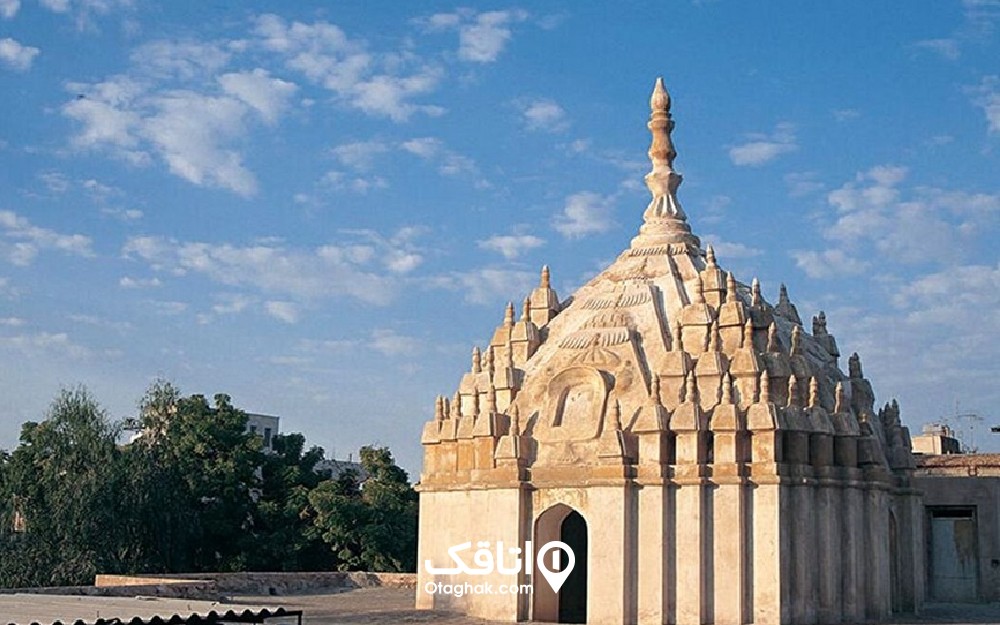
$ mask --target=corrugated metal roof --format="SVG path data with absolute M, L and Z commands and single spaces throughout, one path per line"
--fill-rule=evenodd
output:
M 259 606 L 155 597 L 107 597 L 28 594 L 0 595 L 0 623 L 7 625 L 142 625 L 150 623 L 167 623 L 175 625 L 212 623 L 224 620 L 228 622 L 262 622 L 265 618 L 270 623 L 296 623 L 301 611 L 290 611 L 278 606 Z M 269 620 L 283 616 L 291 617 L 291 620 L 277 621 Z

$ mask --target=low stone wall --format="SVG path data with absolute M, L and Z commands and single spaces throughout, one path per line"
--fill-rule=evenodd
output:
M 416 588 L 416 575 L 404 573 L 334 572 L 238 572 L 232 573 L 175 574 L 144 576 L 98 575 L 94 587 L 145 588 L 152 584 L 172 589 L 191 584 L 212 584 L 217 595 L 245 594 L 252 595 L 290 595 L 357 588 L 380 587 Z
M 84 596 L 115 596 L 119 597 L 144 596 L 218 601 L 222 594 L 214 580 L 166 580 L 162 583 L 136 579 L 133 583 L 109 585 L 41 587 L 29 588 L 10 588 L 0 589 L 0 594 L 30 594 Z

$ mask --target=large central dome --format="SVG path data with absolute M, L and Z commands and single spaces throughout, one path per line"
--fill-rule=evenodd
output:
M 875 413 L 873 392 L 856 354 L 849 357 L 847 374 L 840 370 L 838 346 L 821 311 L 807 330 L 782 284 L 775 305 L 764 299 L 758 280 L 740 282 L 693 233 L 676 195 L 682 178 L 675 170 L 669 96 L 658 79 L 650 102 L 651 170 L 644 178 L 652 196 L 637 235 L 614 262 L 566 300 L 560 300 L 544 267 L 539 286 L 525 298 L 519 319 L 511 303 L 485 348 L 474 347 L 472 363 L 451 400 L 441 395 L 422 435 L 425 458 L 420 484 L 420 514 L 418 607 L 447 607 L 491 619 L 634 624 L 718 625 L 862 622 L 886 619 L 892 609 L 915 609 L 923 594 L 920 494 L 909 486 L 913 467 L 909 436 L 894 401 Z M 542 583 L 530 570 L 493 570 L 491 546 L 517 545 L 518 551 L 555 540 L 575 552 L 577 569 L 561 590 Z M 530 595 L 480 593 L 444 595 L 436 590 L 483 583 L 530 589 Z M 465 566 L 457 552 L 476 544 L 476 567 Z
M 755 403 L 775 406 L 776 428 L 858 435 L 863 422 L 880 443 L 870 450 L 884 465 L 899 445 L 898 462 L 908 467 L 909 445 L 895 432 L 898 422 L 890 410 L 891 423 L 883 423 L 873 411 L 874 397 L 855 354 L 846 375 L 838 368 L 838 347 L 821 310 L 807 331 L 783 284 L 775 306 L 765 300 L 756 278 L 747 285 L 721 266 L 710 245 L 703 251 L 676 196 L 682 177 L 672 168 L 676 153 L 671 137 L 670 96 L 659 79 L 650 98 L 651 170 L 644 178 L 652 196 L 638 234 L 612 264 L 562 303 L 550 284 L 548 267 L 543 268 L 540 285 L 526 298 L 518 321 L 511 304 L 486 349 L 475 348 L 470 372 L 464 376 L 453 401 L 439 397 L 436 418 L 425 428 L 424 443 L 472 434 L 473 422 L 483 417 L 478 429 L 496 436 L 506 432 L 513 412 L 521 435 L 537 440 L 531 451 L 519 448 L 518 454 L 532 466 L 571 463 L 593 455 L 587 451 L 604 434 L 681 426 L 710 430 L 733 414 L 728 405 L 745 412 Z M 618 452 L 627 464 L 638 460 L 626 437 L 604 435 L 606 454 L 612 437 L 625 445 Z M 423 482 L 434 482 L 434 470 L 429 466 Z

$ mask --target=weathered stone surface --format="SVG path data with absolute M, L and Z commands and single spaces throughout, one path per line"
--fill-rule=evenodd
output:
M 500 620 L 554 620 L 560 600 L 536 575 L 431 575 L 423 566 L 448 567 L 448 548 L 468 541 L 521 546 L 529 539 L 537 545 L 560 536 L 560 525 L 573 511 L 583 516 L 591 540 L 576 565 L 588 567 L 587 618 L 593 623 L 759 624 L 884 620 L 892 607 L 913 610 L 923 599 L 923 569 L 919 565 L 920 520 L 906 511 L 920 498 L 908 485 L 913 466 L 909 437 L 895 402 L 876 412 L 873 391 L 855 354 L 846 375 L 838 368 L 836 343 L 821 312 L 808 333 L 782 284 L 776 306 L 765 301 L 756 278 L 749 287 L 724 268 L 713 250 L 702 251 L 676 196 L 682 177 L 675 171 L 669 96 L 659 80 L 651 97 L 652 169 L 645 179 L 652 196 L 638 234 L 613 263 L 562 303 L 551 288 L 548 266 L 517 323 L 509 306 L 485 353 L 504 354 L 503 366 L 474 350 L 473 365 L 459 385 L 460 416 L 438 404 L 423 433 L 425 463 L 419 486 L 421 495 L 418 607 L 459 609 L 476 616 Z M 502 582 L 531 584 L 534 594 L 445 596 L 423 592 L 426 582 Z

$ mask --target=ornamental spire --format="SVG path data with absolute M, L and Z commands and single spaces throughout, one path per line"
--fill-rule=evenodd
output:
M 664 86 L 662 78 L 657 78 L 650 100 L 651 115 L 647 125 L 653 137 L 648 153 L 653 168 L 645 177 L 645 182 L 653 198 L 643 214 L 644 224 L 640 230 L 640 236 L 633 241 L 633 247 L 640 247 L 676 243 L 683 243 L 697 250 L 701 243 L 691 232 L 690 226 L 686 222 L 686 216 L 676 196 L 683 177 L 673 170 L 673 162 L 677 155 L 671 136 L 674 125 L 670 112 L 671 99 Z

